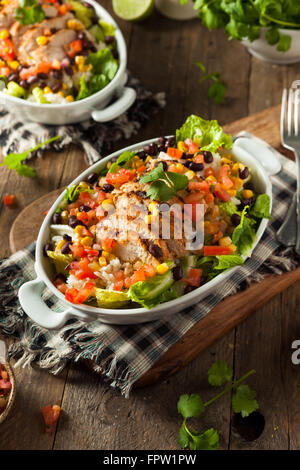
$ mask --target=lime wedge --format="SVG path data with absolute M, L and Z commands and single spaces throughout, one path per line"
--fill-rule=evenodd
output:
M 154 0 L 113 0 L 112 3 L 115 14 L 119 17 L 125 20 L 132 21 L 139 21 L 144 19 L 148 17 L 152 13 L 154 6 Z

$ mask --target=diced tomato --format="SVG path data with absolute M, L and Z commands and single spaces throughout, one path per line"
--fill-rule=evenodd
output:
M 116 272 L 115 273 L 115 280 L 118 281 L 124 280 L 124 272 L 122 271 L 118 271 Z
M 65 298 L 70 302 L 74 303 L 74 300 L 77 295 L 79 292 L 78 290 L 74 288 L 69 288 L 71 289 L 67 289 L 65 293 Z
M 115 173 L 108 173 L 106 176 L 106 181 L 110 184 L 116 185 L 115 184 L 121 185 L 135 178 L 136 172 L 135 170 L 130 170 L 123 168 L 122 168 Z
M 172 147 L 168 147 L 167 152 L 168 155 L 173 158 L 178 158 L 179 160 L 182 156 L 183 152 L 176 148 Z
M 156 271 L 154 266 L 150 264 L 146 264 L 144 266 L 144 270 L 147 278 L 148 277 L 152 277 L 156 275 Z
M 15 200 L 15 196 L 13 195 L 7 194 L 9 195 L 5 195 L 3 199 L 4 204 L 8 206 L 12 206 Z
M 202 271 L 201 269 L 193 268 L 191 268 L 188 273 L 188 277 L 182 280 L 187 283 L 191 286 L 196 287 L 200 286 L 201 281 Z
M 51 406 L 50 404 L 42 409 L 42 412 L 46 428 L 45 430 L 47 433 L 53 431 L 55 423 L 57 422 L 60 415 L 61 410 L 60 406 L 56 405 Z
M 82 51 L 83 46 L 82 44 L 82 40 L 78 39 L 76 39 L 66 46 L 67 54 L 71 57 L 75 57 L 78 53 Z
M 81 221 L 86 224 L 88 221 L 89 220 L 88 213 L 84 211 L 77 213 L 77 218 Z
M 203 163 L 204 161 L 204 156 L 201 154 L 199 154 L 195 156 L 194 159 L 196 163 Z
M 68 288 L 65 282 L 59 278 L 54 281 L 55 288 L 56 287 L 61 293 L 65 294 L 67 289 L 68 289 Z
M 189 145 L 188 153 L 189 151 L 189 154 L 193 155 L 194 154 L 198 151 L 199 151 L 199 147 L 197 143 L 193 142 Z
M 87 252 L 88 257 L 98 257 L 99 255 L 99 250 L 92 249 L 88 248 L 85 248 L 86 254 Z
M 212 256 L 227 255 L 231 254 L 231 250 L 229 246 L 224 247 L 220 246 L 204 246 L 204 256 Z
M 134 272 L 134 273 L 132 277 L 133 283 L 135 283 L 141 281 L 145 281 L 146 277 L 146 275 L 144 270 L 143 268 Z
M 15 57 L 14 45 L 11 39 L 7 38 L 5 39 L 0 39 L 0 56 L 6 61 L 10 61 L 14 59 Z
M 110 238 L 106 238 L 101 242 L 103 250 L 108 251 L 110 252 L 113 248 L 115 244 L 115 240 Z
M 75 297 L 74 299 L 74 303 L 80 304 L 84 302 L 92 293 L 94 289 L 95 285 L 93 283 L 89 282 L 86 282 L 84 286 L 78 293 Z
M 188 183 L 188 188 L 192 191 L 202 191 L 206 192 L 210 191 L 210 185 L 207 181 L 203 181 L 197 182 L 192 181 Z
M 144 165 L 140 166 L 137 170 L 137 172 L 141 174 L 142 173 L 146 170 L 146 166 Z
M 198 203 L 204 202 L 203 201 L 205 194 L 201 192 L 194 192 L 189 194 L 184 198 L 184 200 L 185 204 Z
M 73 244 L 69 246 L 71 250 L 72 254 L 74 258 L 81 258 L 87 255 L 86 250 L 81 246 L 74 244 Z
M 233 186 L 233 182 L 231 180 L 228 175 L 229 171 L 229 167 L 225 165 L 222 165 L 219 171 L 219 181 L 223 186 L 224 190 L 229 189 Z
M 98 193 L 97 200 L 98 203 L 100 203 L 104 200 L 107 199 L 107 195 L 104 191 L 100 190 Z
M 73 8 L 71 4 L 62 4 L 64 5 L 59 5 L 58 8 L 59 13 L 62 17 L 64 15 L 69 11 L 73 9 Z
M 5 67 L 0 67 L 0 76 L 7 76 L 5 77 L 9 76 L 12 71 L 9 67 L 3 66 Z
M 113 289 L 117 291 L 121 291 L 123 288 L 124 284 L 124 280 L 119 280 L 121 281 L 116 281 L 113 286 Z
M 214 202 L 214 198 L 213 194 L 209 192 L 205 197 L 205 202 L 208 204 L 212 204 Z
M 218 184 L 215 184 L 215 188 L 214 193 L 220 200 L 224 202 L 228 202 L 231 198 L 230 194 L 225 190 L 226 189 L 221 188 L 220 184 L 216 183 Z
M 204 176 L 206 177 L 210 176 L 214 176 L 214 170 L 210 167 L 206 168 L 205 168 L 204 172 Z

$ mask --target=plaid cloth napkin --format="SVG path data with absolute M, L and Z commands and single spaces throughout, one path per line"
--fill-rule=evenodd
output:
M 34 270 L 34 244 L 2 261 L 0 268 L 0 328 L 4 334 L 16 336 L 16 340 L 9 350 L 10 356 L 19 356 L 18 365 L 26 365 L 34 362 L 42 368 L 47 368 L 55 374 L 62 370 L 69 360 L 78 361 L 84 359 L 91 359 L 95 371 L 99 372 L 127 397 L 133 384 L 150 369 L 161 356 L 225 297 L 235 292 L 251 281 L 258 280 L 271 273 L 280 273 L 296 268 L 297 262 L 292 250 L 282 249 L 276 240 L 275 235 L 285 216 L 296 186 L 295 173 L 295 163 L 280 156 L 283 166 L 282 171 L 272 178 L 273 188 L 273 217 L 261 241 L 254 251 L 252 256 L 225 282 L 221 285 L 216 293 L 208 296 L 197 304 L 169 317 L 168 321 L 157 321 L 141 325 L 117 326 L 104 324 L 97 321 L 86 323 L 76 320 L 70 320 L 60 331 L 49 331 L 32 322 L 21 309 L 17 296 L 18 289 L 22 283 L 36 277 Z M 46 288 L 43 296 L 47 305 L 58 311 L 64 308 Z
M 49 126 L 32 122 L 20 122 L 17 117 L 0 107 L 0 145 L 2 153 L 5 156 L 12 152 L 21 153 L 59 134 L 62 138 L 46 147 L 57 151 L 61 151 L 68 145 L 72 143 L 77 145 L 83 148 L 85 155 L 86 162 L 90 165 L 94 163 L 101 158 L 101 155 L 109 154 L 116 142 L 117 141 L 124 138 L 128 139 L 156 112 L 161 108 L 165 106 L 165 93 L 160 93 L 154 94 L 148 90 L 136 79 L 129 74 L 127 86 L 134 88 L 137 94 L 137 98 L 133 105 L 123 115 L 112 121 L 105 123 L 97 123 L 92 119 L 78 124 L 62 126 Z M 45 149 L 41 149 L 29 156 L 30 159 L 35 155 L 41 156 Z

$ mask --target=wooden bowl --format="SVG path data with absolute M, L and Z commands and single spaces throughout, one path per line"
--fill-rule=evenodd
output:
M 16 382 L 14 374 L 12 369 L 8 363 L 4 363 L 5 368 L 8 372 L 10 381 L 12 385 L 7 405 L 3 413 L 0 414 L 0 424 L 2 424 L 3 423 L 10 412 L 12 408 L 15 399 L 16 391 Z

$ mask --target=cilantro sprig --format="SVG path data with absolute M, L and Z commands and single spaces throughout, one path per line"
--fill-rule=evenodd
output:
M 22 25 L 29 25 L 39 23 L 45 18 L 45 13 L 41 5 L 35 0 L 19 0 L 19 7 L 16 8 L 15 13 L 15 19 Z
M 229 392 L 234 391 L 232 398 L 232 408 L 235 413 L 240 413 L 242 417 L 246 417 L 259 408 L 256 398 L 256 392 L 247 385 L 241 383 L 256 372 L 253 368 L 239 379 L 232 382 L 233 368 L 224 361 L 216 361 L 210 368 L 207 373 L 209 383 L 213 386 L 219 386 L 225 383 L 230 383 L 222 391 L 206 402 L 204 402 L 200 396 L 196 394 L 185 394 L 180 396 L 177 406 L 178 412 L 183 416 L 183 422 L 179 431 L 178 442 L 181 448 L 189 448 L 192 450 L 217 450 L 219 447 L 219 434 L 215 429 L 211 428 L 202 433 L 189 429 L 187 422 L 188 418 L 198 417 L 205 412 L 207 407 L 211 405 L 217 400 Z
M 150 172 L 140 178 L 140 183 L 151 183 L 150 187 L 147 192 L 147 196 L 153 200 L 167 201 L 171 199 L 175 196 L 178 191 L 183 190 L 188 186 L 188 180 L 187 176 L 180 174 L 168 171 L 164 171 L 163 164 L 159 163 L 160 164 Z
M 290 49 L 291 43 L 291 37 L 288 33 L 289 28 L 300 29 L 300 3 L 293 0 L 245 0 L 241 1 L 233 0 L 194 0 L 194 9 L 198 11 L 198 15 L 203 25 L 210 30 L 216 29 L 224 27 L 230 39 L 233 38 L 239 40 L 247 39 L 252 42 L 260 37 L 261 32 L 261 28 L 268 28 L 266 39 L 270 45 L 275 45 L 278 51 L 284 52 Z M 279 29 L 286 29 L 287 33 L 283 34 Z M 182 5 L 188 0 L 181 0 Z
M 48 144 L 61 138 L 60 136 L 56 136 L 24 152 L 18 154 L 14 153 L 11 153 L 4 157 L 3 161 L 0 166 L 6 165 L 9 169 L 16 171 L 19 175 L 32 178 L 36 177 L 36 173 L 33 168 L 23 163 L 28 157 L 31 153 Z
M 208 73 L 205 65 L 200 61 L 198 61 L 194 64 L 201 70 L 203 74 L 199 81 L 200 84 L 207 80 L 213 81 L 208 90 L 208 97 L 213 100 L 217 104 L 221 104 L 224 102 L 226 90 L 226 85 L 220 77 L 220 73 L 218 72 Z

